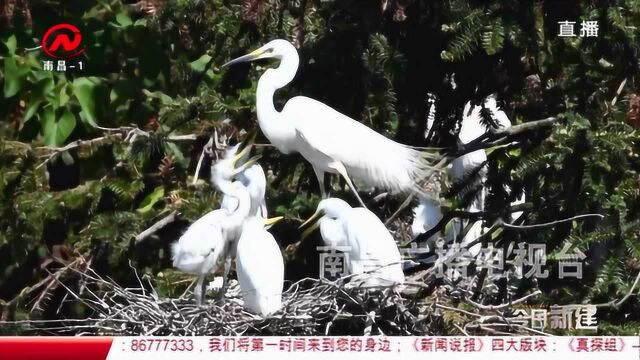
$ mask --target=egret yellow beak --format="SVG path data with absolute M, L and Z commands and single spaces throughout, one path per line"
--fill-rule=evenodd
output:
M 319 227 L 320 223 L 317 221 L 325 215 L 322 211 L 318 210 L 313 214 L 313 215 L 299 226 L 299 230 L 310 224 L 313 224 L 307 228 L 307 229 L 303 231 L 301 238 L 301 240 L 303 240 L 309 236 L 315 229 Z
M 242 158 L 251 151 L 251 146 L 243 143 L 240 147 L 241 149 L 231 160 L 231 165 L 233 166 Z
M 229 67 L 230 66 L 235 64 L 245 62 L 249 62 L 258 59 L 265 51 L 264 49 L 260 48 L 259 48 L 246 55 L 236 58 L 222 65 L 221 68 Z
M 320 224 L 319 222 L 315 222 L 313 225 L 304 230 L 302 234 L 301 235 L 301 240 L 303 240 L 307 238 L 312 233 L 320 226 Z
M 234 176 L 240 173 L 250 167 L 254 165 L 261 157 L 261 155 L 256 155 L 249 159 L 249 160 L 239 167 L 235 168 L 232 172 L 232 176 Z
M 278 222 L 284 218 L 283 216 L 278 216 L 276 217 L 265 219 L 265 226 L 271 226 Z

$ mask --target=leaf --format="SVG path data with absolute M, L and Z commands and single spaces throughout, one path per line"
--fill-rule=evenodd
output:
M 157 186 L 152 193 L 145 197 L 137 211 L 141 213 L 145 213 L 150 211 L 157 202 L 161 200 L 164 196 L 165 192 L 163 186 Z
M 133 24 L 133 22 L 129 16 L 127 14 L 123 13 L 119 13 L 116 15 L 116 19 L 117 23 L 123 27 L 127 27 Z
M 198 59 L 190 63 L 190 66 L 194 71 L 199 72 L 203 72 L 210 61 L 212 57 L 206 54 L 204 54 Z
M 50 95 L 55 86 L 53 78 L 49 77 L 44 77 L 38 81 L 33 88 L 31 92 L 31 97 L 35 100 L 40 100 Z
M 4 61 L 4 73 L 5 77 L 4 82 L 4 97 L 7 98 L 11 97 L 18 93 L 21 89 L 27 74 L 28 74 L 29 70 L 28 66 L 21 66 L 16 62 L 16 58 L 12 57 L 7 57 Z
M 168 153 L 172 154 L 174 157 L 177 163 L 181 165 L 187 167 L 188 163 L 183 153 L 178 147 L 175 143 L 169 142 L 165 145 L 167 146 Z
M 613 66 L 613 64 L 612 64 L 605 59 L 604 58 L 600 58 L 600 61 L 599 59 L 598 64 L 604 68 L 612 68 Z
M 59 106 L 61 107 L 66 105 L 70 99 L 69 95 L 67 93 L 67 88 L 66 84 L 60 89 L 59 98 Z
M 38 100 L 36 101 L 30 101 L 25 112 L 24 118 L 23 121 L 25 122 L 32 118 L 37 112 L 39 108 L 43 101 L 42 100 Z
M 502 49 L 503 44 L 504 40 L 504 28 L 500 22 L 495 23 L 495 24 L 482 34 L 482 43 L 483 47 L 488 55 L 493 55 Z
M 73 131 L 76 125 L 76 119 L 74 114 L 67 110 L 66 109 L 58 121 L 55 120 L 55 112 L 50 106 L 43 112 L 43 116 L 41 120 L 42 124 L 45 144 L 49 146 L 62 146 L 66 140 Z
M 74 80 L 72 85 L 73 91 L 82 109 L 84 115 L 83 120 L 86 120 L 91 126 L 97 126 L 96 103 L 95 104 L 96 89 L 100 82 L 97 78 L 83 77 L 85 78 L 78 78 Z
M 169 96 L 160 91 L 158 91 L 152 92 L 146 89 L 141 90 L 148 98 L 157 99 L 164 105 L 171 104 L 174 100 Z
M 5 44 L 8 50 L 8 54 L 12 56 L 15 52 L 17 48 L 17 39 L 15 35 L 11 35 L 7 40 Z

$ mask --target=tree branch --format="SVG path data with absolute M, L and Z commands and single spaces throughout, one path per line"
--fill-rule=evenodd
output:
M 168 215 L 158 221 L 135 237 L 135 244 L 138 245 L 146 239 L 158 231 L 170 224 L 179 219 L 180 216 L 177 210 L 174 210 Z

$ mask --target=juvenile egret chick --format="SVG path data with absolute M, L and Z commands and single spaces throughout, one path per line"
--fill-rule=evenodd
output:
M 298 152 L 311 163 L 318 180 L 323 198 L 327 198 L 324 187 L 324 173 L 329 172 L 341 175 L 360 202 L 364 205 L 353 185 L 351 177 L 358 179 L 370 186 L 377 186 L 388 190 L 408 192 L 414 190 L 421 191 L 416 183 L 432 174 L 438 167 L 433 165 L 442 158 L 435 152 L 418 149 L 395 142 L 381 135 L 359 122 L 314 99 L 302 96 L 298 96 L 288 100 L 281 112 L 275 109 L 273 99 L 275 91 L 287 85 L 293 80 L 299 65 L 299 58 L 296 48 L 286 40 L 277 39 L 248 54 L 227 62 L 223 67 L 238 63 L 261 59 L 272 58 L 280 60 L 279 66 L 265 71 L 257 84 L 256 103 L 258 122 L 263 133 L 276 148 L 285 154 Z
M 265 173 L 262 167 L 256 163 L 245 169 L 245 170 L 238 174 L 237 179 L 246 187 L 249 192 L 251 200 L 251 210 L 249 216 L 259 216 L 263 218 L 267 218 L 267 210 L 265 198 L 267 182 Z
M 258 215 L 267 218 L 267 211 L 265 199 L 266 187 L 266 177 L 264 171 L 260 165 L 256 163 L 257 156 L 244 163 L 243 162 L 249 152 L 247 149 L 240 154 L 236 154 L 240 145 L 236 145 L 226 150 L 224 157 L 215 164 L 212 168 L 212 181 L 218 189 L 225 189 L 225 182 L 229 182 L 234 175 L 246 188 L 249 192 L 251 200 L 251 205 L 250 216 Z M 237 207 L 238 200 L 234 197 L 224 193 L 221 203 L 221 208 L 232 210 Z M 243 165 L 241 171 L 234 171 L 234 165 L 238 164 Z
M 335 198 L 328 198 L 320 202 L 315 213 L 301 225 L 301 228 L 309 224 L 314 224 L 303 232 L 303 238 L 307 237 L 315 228 L 319 227 L 324 242 L 329 246 L 345 252 L 346 256 L 345 260 L 349 274 L 358 275 L 357 280 L 363 279 L 363 286 L 375 286 L 397 284 L 402 284 L 405 280 L 401 264 L 402 260 L 396 244 L 392 236 L 378 217 L 366 208 L 353 208 L 341 199 Z
M 213 164 L 211 168 L 211 180 L 214 186 L 221 192 L 226 195 L 231 195 L 232 189 L 230 189 L 233 178 L 237 175 L 241 173 L 246 169 L 254 165 L 260 157 L 259 155 L 255 156 L 238 166 L 239 163 L 249 154 L 251 147 L 247 146 L 237 154 L 238 144 L 226 151 L 222 159 Z M 233 202 L 228 201 L 224 208 L 233 208 Z
M 194 293 L 198 305 L 202 305 L 204 301 L 204 280 L 206 275 L 217 270 L 221 263 L 225 262 L 237 236 L 236 231 L 242 224 L 248 214 L 250 207 L 246 190 L 239 184 L 229 186 L 229 192 L 240 199 L 243 195 L 247 200 L 240 200 L 237 208 L 233 212 L 229 212 L 225 209 L 218 209 L 208 213 L 194 222 L 172 247 L 172 254 L 173 266 L 182 271 L 198 275 L 197 281 Z M 225 281 L 228 269 L 225 268 Z
M 252 312 L 265 316 L 276 311 L 281 307 L 284 278 L 284 261 L 279 247 L 273 236 L 265 230 L 265 225 L 271 225 L 283 218 L 281 217 L 266 219 L 256 216 L 252 216 L 245 220 L 242 230 L 242 234 L 238 243 L 236 261 L 236 266 L 240 287 L 246 308 Z

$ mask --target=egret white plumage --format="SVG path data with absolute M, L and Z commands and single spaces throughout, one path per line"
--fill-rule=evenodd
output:
M 432 199 L 420 198 L 418 205 L 413 210 L 413 221 L 411 227 L 411 234 L 413 238 L 431 229 L 436 226 L 443 216 L 439 205 Z
M 251 216 L 245 220 L 242 229 L 242 234 L 238 242 L 236 260 L 236 269 L 245 307 L 252 312 L 265 316 L 276 311 L 281 307 L 284 278 L 284 263 L 281 251 L 273 236 L 265 230 L 265 225 L 271 225 L 282 218 L 267 219 L 257 216 Z M 249 200 L 248 192 L 244 200 Z
M 260 78 L 257 88 L 256 101 L 258 122 L 263 133 L 278 150 L 285 154 L 298 152 L 311 163 L 319 183 L 323 198 L 327 197 L 324 188 L 324 172 L 341 174 L 358 200 L 364 205 L 353 184 L 350 177 L 356 178 L 371 186 L 376 186 L 393 191 L 421 191 L 415 183 L 429 176 L 438 168 L 433 165 L 439 158 L 438 154 L 398 143 L 383 136 L 357 121 L 316 100 L 301 95 L 288 100 L 281 112 L 275 109 L 273 99 L 276 90 L 285 86 L 293 80 L 299 66 L 299 56 L 294 46 L 286 40 L 277 39 L 272 41 L 248 54 L 227 62 L 223 67 L 238 63 L 268 58 L 280 59 L 279 67 L 267 69 Z
M 233 171 L 233 159 L 237 158 L 236 164 L 243 164 L 244 160 L 249 152 L 247 146 L 241 154 L 236 154 L 239 148 L 239 144 L 226 149 L 223 158 L 216 163 L 212 168 L 212 181 L 217 188 L 225 187 L 224 183 L 231 180 L 232 175 L 246 187 L 250 195 L 251 201 L 251 205 L 250 216 L 258 215 L 264 218 L 267 218 L 267 209 L 265 200 L 266 186 L 266 177 L 264 171 L 260 165 L 254 161 L 259 157 L 254 157 L 249 160 L 249 165 L 242 167 L 240 171 Z M 221 208 L 232 210 L 238 206 L 238 202 L 237 198 L 224 193 L 221 203 Z
M 484 134 L 487 130 L 485 126 L 482 122 L 481 107 L 476 105 L 472 107 L 471 102 L 467 102 L 463 111 L 463 116 L 460 131 L 458 135 L 458 141 L 463 144 L 467 144 Z M 487 159 L 485 150 L 481 149 L 463 155 L 454 159 L 452 163 L 452 171 L 454 176 L 457 180 L 461 180 L 473 170 L 482 165 Z
M 512 126 L 511 122 L 505 112 L 498 106 L 496 98 L 494 96 L 490 96 L 485 100 L 484 105 L 485 109 L 489 110 L 491 114 L 492 119 L 495 123 L 494 125 L 498 128 L 508 128 Z
M 523 192 L 517 199 L 511 202 L 511 206 L 520 205 L 520 204 L 524 204 L 526 201 L 525 193 Z M 518 220 L 523 214 L 523 211 L 516 211 L 511 214 L 511 220 L 514 221 Z
M 315 213 L 300 226 L 304 227 L 312 223 L 314 224 L 303 232 L 303 239 L 319 226 L 323 240 L 326 245 L 346 253 L 346 260 L 347 269 L 350 274 L 359 275 L 353 279 L 365 286 L 372 286 L 396 284 L 404 284 L 404 274 L 402 270 L 400 253 L 392 236 L 378 217 L 366 208 L 353 208 L 343 200 L 335 198 L 328 198 L 320 202 Z
M 421 197 L 418 204 L 413 211 L 414 216 L 411 228 L 412 236 L 415 237 L 433 228 L 442 218 L 442 214 L 439 205 L 433 199 Z M 467 144 L 472 141 L 481 136 L 486 132 L 486 128 L 481 121 L 481 106 L 472 106 L 471 102 L 467 102 L 463 111 L 463 118 L 461 124 L 461 128 L 458 137 L 458 141 L 463 144 Z M 459 181 L 463 179 L 487 160 L 486 152 L 481 149 L 463 155 L 457 158 L 452 161 L 452 172 L 454 177 Z M 483 209 L 484 199 L 484 189 L 480 189 L 480 193 L 477 199 L 470 204 L 479 210 Z M 480 180 L 478 185 L 482 186 L 485 176 L 486 176 L 484 168 L 480 170 Z M 454 234 L 450 230 L 446 237 L 451 240 Z
M 240 201 L 238 206 L 232 213 L 225 209 L 218 209 L 208 213 L 194 222 L 179 239 L 178 241 L 172 244 L 172 254 L 173 266 L 182 271 L 198 275 L 194 294 L 198 305 L 202 305 L 204 301 L 204 280 L 207 274 L 216 271 L 221 264 L 225 263 L 233 245 L 234 240 L 238 236 L 237 232 L 245 220 L 250 210 L 250 205 L 248 201 Z M 226 187 L 231 195 L 239 198 L 245 195 L 247 191 L 238 183 Z M 225 267 L 225 278 L 228 271 Z

